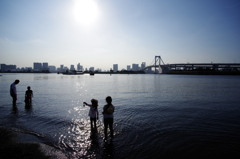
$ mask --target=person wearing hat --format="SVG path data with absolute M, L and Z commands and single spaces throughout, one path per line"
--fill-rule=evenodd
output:
M 102 112 L 104 119 L 104 127 L 105 141 L 107 138 L 107 131 L 109 125 L 110 132 L 110 136 L 113 137 L 113 115 L 115 108 L 112 104 L 112 98 L 109 96 L 107 96 L 106 99 L 107 104 L 103 107 L 103 112 Z
M 90 107 L 89 114 L 90 118 L 91 128 L 98 128 L 96 126 L 96 120 L 98 120 L 99 113 L 98 112 L 98 107 L 97 109 L 98 105 L 98 100 L 94 99 L 92 99 L 91 102 L 93 104 L 89 104 L 85 102 L 83 102 L 84 104 Z M 94 123 L 94 127 L 93 126 Z
M 17 78 L 15 81 L 15 82 L 10 85 L 10 94 L 13 99 L 13 105 L 16 105 L 17 96 L 17 92 L 16 85 L 20 82 Z

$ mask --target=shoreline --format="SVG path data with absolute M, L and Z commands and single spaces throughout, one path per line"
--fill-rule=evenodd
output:
M 21 141 L 18 139 L 22 136 L 27 134 L 22 134 L 8 129 L 3 127 L 0 127 L 0 140 L 1 144 L 0 149 L 0 157 L 3 158 L 19 158 L 46 159 L 55 159 L 59 158 L 63 159 L 67 158 L 63 153 L 55 148 L 52 147 L 43 143 L 27 141 L 28 142 Z
M 165 74 L 172 75 L 240 75 L 240 72 L 236 71 L 237 72 L 225 71 L 171 71 Z
M 166 73 L 157 73 L 156 74 L 174 75 L 240 75 L 240 71 L 215 71 L 209 70 L 211 71 L 201 70 L 203 71 L 195 70 L 186 71 L 182 70 L 177 70 L 179 71 L 170 71 Z M 155 74 L 156 73 L 147 73 L 146 73 L 142 71 L 125 71 L 121 72 L 94 72 L 94 74 L 107 74 L 111 75 L 118 74 L 147 74 L 145 75 L 151 74 Z M 5 74 L 12 73 L 16 73 L 33 74 L 51 74 L 61 74 L 63 73 L 49 72 L 21 72 L 17 71 L 15 72 L 0 72 L 1 73 L 7 73 Z M 87 74 L 92 75 L 88 72 L 84 72 L 84 74 L 89 75 Z M 0 76 L 2 76 L 1 74 Z

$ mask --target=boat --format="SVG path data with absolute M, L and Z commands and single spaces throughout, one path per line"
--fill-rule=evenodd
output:
M 77 71 L 73 70 L 75 71 L 68 71 L 61 73 L 64 75 L 83 75 L 85 73 L 81 71 Z
M 94 72 L 91 72 L 88 74 L 93 75 L 94 75 Z

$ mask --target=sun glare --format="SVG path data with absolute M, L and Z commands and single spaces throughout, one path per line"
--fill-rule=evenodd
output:
M 76 21 L 77 22 L 81 24 L 86 24 L 86 25 L 94 23 L 99 15 L 99 10 L 97 5 L 95 1 L 93 0 L 73 0 L 74 4 L 73 15 L 74 13 L 74 18 Z

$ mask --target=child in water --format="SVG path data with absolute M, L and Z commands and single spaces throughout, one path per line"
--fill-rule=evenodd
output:
M 110 130 L 110 135 L 113 139 L 113 120 L 114 116 L 113 115 L 115 108 L 113 104 L 112 105 L 112 100 L 111 96 L 107 96 L 106 99 L 107 104 L 103 107 L 103 111 L 102 113 L 104 117 L 104 127 L 105 141 L 107 138 L 107 133 L 108 125 Z
M 30 85 L 29 87 L 28 85 L 27 90 L 25 94 L 25 102 L 28 104 L 32 102 L 33 92 L 33 90 L 32 92 Z
M 93 104 L 89 104 L 85 102 L 83 102 L 84 104 L 90 107 L 89 113 L 91 125 L 91 128 L 93 128 L 93 122 L 94 124 L 94 128 L 96 128 L 96 120 L 98 120 L 99 113 L 98 112 L 98 100 L 94 99 L 92 99 L 91 102 Z

